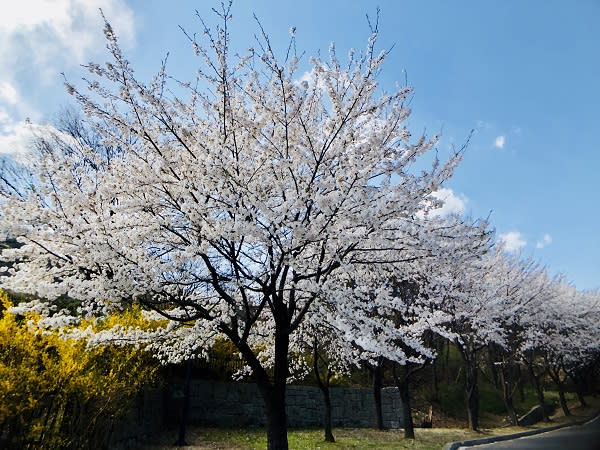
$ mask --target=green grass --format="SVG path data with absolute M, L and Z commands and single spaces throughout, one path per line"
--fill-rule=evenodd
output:
M 448 442 L 519 432 L 533 428 L 550 426 L 591 416 L 600 410 L 600 398 L 588 397 L 589 406 L 585 408 L 578 407 L 576 402 L 570 405 L 574 416 L 560 418 L 560 413 L 554 418 L 552 423 L 539 423 L 532 427 L 507 427 L 497 423 L 490 428 L 484 428 L 479 433 L 464 429 L 452 428 L 416 429 L 416 440 L 403 439 L 403 430 L 394 430 L 380 431 L 372 429 L 333 429 L 337 442 L 332 444 L 324 442 L 322 429 L 290 429 L 288 435 L 290 450 L 315 449 L 331 450 L 362 449 L 439 450 Z M 238 429 L 222 429 L 191 426 L 188 432 L 187 439 L 191 446 L 181 447 L 181 450 L 264 450 L 266 446 L 266 431 L 260 428 Z M 176 429 L 164 433 L 150 445 L 146 445 L 142 450 L 161 450 L 174 449 L 173 444 L 177 435 Z M 551 398 L 556 394 L 550 393 Z
M 416 429 L 416 440 L 404 439 L 402 430 L 396 430 L 380 431 L 372 429 L 345 429 L 333 430 L 336 438 L 336 443 L 328 443 L 323 441 L 323 431 L 318 429 L 308 430 L 290 430 L 288 434 L 289 448 L 293 450 L 312 449 L 333 450 L 354 449 L 384 449 L 439 450 L 448 442 L 481 436 L 481 434 L 465 430 L 455 429 Z M 192 430 L 188 440 L 191 445 L 185 450 L 206 449 L 264 450 L 267 444 L 265 431 L 261 429 L 226 429 L 205 428 Z M 162 443 L 146 447 L 147 450 L 153 449 L 172 448 L 167 445 L 173 442 L 174 437 Z

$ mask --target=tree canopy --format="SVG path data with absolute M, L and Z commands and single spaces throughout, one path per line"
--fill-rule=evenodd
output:
M 56 134 L 39 137 L 29 166 L 2 171 L 2 232 L 23 245 L 3 251 L 2 259 L 14 261 L 2 283 L 12 290 L 53 298 L 66 295 L 80 302 L 80 314 L 99 317 L 135 304 L 161 315 L 169 323 L 162 331 L 136 332 L 112 330 L 132 341 L 151 342 L 165 360 L 187 359 L 224 335 L 236 346 L 264 397 L 269 426 L 269 448 L 286 448 L 285 386 L 290 374 L 290 350 L 301 347 L 311 329 L 328 326 L 344 341 L 344 359 L 387 357 L 402 364 L 435 356 L 423 343 L 423 330 L 435 330 L 459 342 L 502 341 L 508 301 L 523 301 L 532 285 L 530 273 L 490 250 L 493 239 L 487 222 L 438 217 L 428 213 L 441 205 L 435 195 L 462 159 L 462 148 L 441 163 L 435 156 L 430 168 L 418 171 L 415 161 L 434 150 L 438 136 L 413 136 L 407 128 L 409 86 L 385 92 L 377 81 L 388 53 L 376 49 L 378 29 L 375 21 L 366 48 L 341 59 L 332 44 L 327 58 L 311 57 L 303 74 L 293 34 L 284 58 L 277 58 L 268 36 L 259 25 L 258 47 L 239 57 L 230 52 L 230 5 L 222 5 L 216 30 L 202 22 L 203 40 L 188 36 L 201 65 L 193 80 L 179 81 L 169 78 L 166 62 L 149 82 L 140 81 L 122 51 L 108 21 L 104 29 L 110 61 L 104 64 L 89 63 L 83 87 L 67 82 L 67 90 L 78 102 L 85 117 L 70 117 Z M 417 295 L 402 295 L 397 283 L 407 281 L 418 285 Z M 513 290 L 507 278 L 519 284 L 518 296 Z

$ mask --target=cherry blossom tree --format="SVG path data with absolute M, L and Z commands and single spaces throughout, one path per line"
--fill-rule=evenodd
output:
M 465 396 L 470 426 L 476 429 L 478 425 L 478 405 L 477 358 L 479 350 L 492 341 L 501 341 L 502 331 L 498 315 L 501 309 L 495 300 L 486 281 L 493 266 L 491 259 L 493 232 L 486 221 L 471 221 L 453 219 L 434 222 L 437 236 L 435 258 L 420 261 L 420 271 L 415 278 L 420 298 L 419 302 L 420 308 L 435 311 L 441 320 L 436 327 L 424 331 L 431 331 L 453 341 L 463 358 L 465 372 Z M 402 381 L 407 387 L 410 374 L 410 368 L 405 368 Z
M 576 317 L 575 322 L 578 326 L 575 335 L 572 339 L 572 345 L 567 347 L 567 351 L 573 355 L 579 355 L 579 357 L 567 362 L 563 368 L 574 383 L 576 394 L 581 406 L 587 406 L 584 396 L 586 388 L 589 389 L 588 382 L 593 371 L 594 365 L 598 364 L 600 353 L 600 331 L 597 325 L 600 320 L 600 296 L 598 291 L 578 291 L 577 305 L 573 311 L 576 312 Z
M 410 270 L 410 263 L 429 257 L 428 232 L 414 233 L 414 223 L 461 158 L 461 151 L 423 173 L 412 169 L 412 163 L 435 146 L 437 138 L 412 138 L 404 124 L 410 112 L 405 103 L 410 87 L 384 93 L 376 81 L 387 54 L 376 50 L 378 29 L 375 23 L 365 51 L 351 51 L 346 62 L 340 61 L 332 44 L 328 59 L 310 58 L 310 70 L 302 77 L 292 35 L 286 56 L 279 62 L 267 35 L 260 29 L 257 48 L 240 57 L 231 55 L 229 29 L 231 23 L 230 4 L 217 11 L 221 23 L 212 29 L 201 20 L 205 44 L 190 36 L 192 47 L 204 65 L 191 82 L 179 82 L 171 89 L 165 62 L 150 83 L 141 82 L 121 50 L 109 22 L 104 26 L 111 62 L 86 65 L 92 77 L 84 80 L 86 89 L 67 83 L 67 90 L 76 98 L 98 139 L 94 144 L 61 132 L 44 139 L 29 170 L 33 180 L 17 195 L 5 185 L 1 214 L 4 234 L 18 238 L 24 246 L 5 252 L 3 258 L 17 260 L 4 284 L 12 289 L 54 298 L 64 294 L 80 301 L 83 313 L 100 314 L 135 303 L 158 313 L 196 338 L 181 357 L 185 359 L 220 334 L 230 339 L 244 359 L 265 401 L 269 449 L 287 449 L 285 390 L 290 371 L 290 345 L 308 315 L 327 311 L 321 305 L 335 305 L 336 318 L 324 314 L 346 336 L 366 351 L 381 352 L 378 342 L 358 332 L 365 324 L 385 337 L 398 335 L 378 309 L 396 309 L 390 277 L 394 272 Z M 177 351 L 172 344 L 164 352 Z
M 494 266 L 494 252 L 482 257 L 473 259 L 467 264 L 446 264 L 440 268 L 439 275 L 428 280 L 430 292 L 437 292 L 440 310 L 449 314 L 448 329 L 453 335 L 452 341 L 463 358 L 465 402 L 469 427 L 475 430 L 479 427 L 479 386 L 478 379 L 480 351 L 492 342 L 504 344 L 504 331 L 502 327 L 503 307 L 502 302 L 496 298 L 496 292 L 488 282 Z
M 582 377 L 597 358 L 599 347 L 597 322 L 600 315 L 600 303 L 596 292 L 579 291 L 563 279 L 559 278 L 552 282 L 542 301 L 530 310 L 524 322 L 527 337 L 522 346 L 523 360 L 535 370 L 534 374 L 540 377 L 548 374 L 557 387 L 560 405 L 565 415 L 570 415 L 565 395 L 567 377 L 573 380 L 580 403 L 585 404 L 582 387 Z M 539 381 L 534 380 L 538 391 L 538 399 L 543 403 L 543 395 Z
M 499 386 L 510 421 L 514 426 L 518 425 L 518 420 L 513 398 L 516 389 L 522 386 L 519 358 L 521 354 L 520 348 L 527 339 L 527 329 L 524 322 L 532 309 L 538 307 L 545 299 L 552 281 L 546 272 L 544 268 L 531 259 L 524 259 L 517 255 L 502 254 L 502 258 L 495 264 L 494 277 L 490 280 L 494 285 L 498 296 L 502 298 L 507 313 L 502 320 L 505 338 L 503 345 L 491 345 L 490 355 L 495 356 L 491 366 L 499 375 Z
M 544 267 L 540 266 L 531 260 L 522 260 L 512 257 L 514 270 L 504 277 L 505 291 L 511 302 L 517 306 L 514 316 L 506 326 L 508 334 L 506 344 L 497 354 L 501 360 L 495 362 L 500 366 L 503 380 L 503 396 L 513 423 L 517 422 L 516 414 L 512 405 L 512 380 L 508 379 L 507 366 L 523 365 L 535 390 L 539 406 L 543 409 L 544 419 L 549 420 L 544 399 L 543 388 L 544 380 L 547 374 L 547 368 L 540 356 L 540 340 L 547 340 L 544 322 L 548 317 L 545 313 L 553 302 L 556 294 L 556 288 L 562 282 L 560 276 L 552 278 Z

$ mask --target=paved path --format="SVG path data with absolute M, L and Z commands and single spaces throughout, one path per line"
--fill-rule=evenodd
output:
M 462 449 L 485 450 L 483 449 L 498 450 L 502 449 L 513 450 L 600 450 L 600 415 L 594 419 L 582 425 L 578 425 L 564 428 L 528 437 L 524 437 L 512 440 L 503 441 L 495 443 L 468 447 L 459 447 Z

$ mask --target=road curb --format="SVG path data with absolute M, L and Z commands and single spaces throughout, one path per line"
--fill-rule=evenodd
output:
M 443 448 L 443 450 L 457 450 L 461 447 L 466 447 L 510 440 L 544 433 L 571 426 L 581 425 L 595 419 L 600 415 L 600 411 L 594 415 L 578 421 L 558 425 L 550 427 L 537 429 L 523 432 L 504 435 L 492 436 L 485 438 L 473 439 L 448 443 Z

